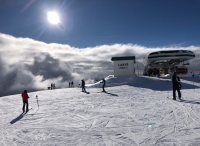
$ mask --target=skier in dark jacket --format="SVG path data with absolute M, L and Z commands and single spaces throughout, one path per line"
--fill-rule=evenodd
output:
M 181 99 L 181 94 L 180 90 L 182 86 L 180 82 L 180 78 L 176 76 L 178 75 L 177 74 L 175 71 L 172 77 L 173 92 L 173 100 L 176 100 L 176 90 L 178 93 L 179 99 Z
M 106 82 L 104 78 L 102 79 L 103 87 L 102 85 L 103 91 L 101 92 L 106 92 L 104 88 L 105 88 L 105 86 Z
M 179 84 L 179 88 L 181 91 L 182 85 L 179 77 L 177 75 L 177 80 Z
M 24 113 L 25 111 L 25 104 L 26 106 L 26 111 L 27 113 L 29 109 L 28 108 L 28 99 L 29 97 L 27 93 L 27 90 L 23 90 L 25 91 L 21 94 L 23 102 L 23 108 L 22 109 Z
M 71 83 L 71 86 L 73 89 L 74 85 L 73 80 Z
M 82 92 L 86 92 L 85 87 L 85 83 L 84 79 L 80 81 L 82 81 L 81 87 L 82 85 Z

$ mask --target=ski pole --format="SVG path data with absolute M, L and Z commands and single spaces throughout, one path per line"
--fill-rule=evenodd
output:
M 169 98 L 169 81 L 167 81 L 168 89 L 168 97 L 166 98 Z
M 193 78 L 193 86 L 195 92 L 194 81 L 194 76 Z
M 39 110 L 39 105 L 38 96 L 36 95 L 37 102 L 38 108 Z

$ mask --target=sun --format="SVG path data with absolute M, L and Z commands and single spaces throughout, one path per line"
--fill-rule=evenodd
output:
M 59 16 L 56 12 L 52 11 L 49 11 L 47 14 L 47 18 L 50 23 L 54 24 L 58 24 L 60 22 L 59 17 Z

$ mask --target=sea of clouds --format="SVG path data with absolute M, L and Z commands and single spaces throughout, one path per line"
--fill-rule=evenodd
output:
M 80 84 L 82 79 L 85 79 L 86 83 L 92 83 L 105 77 L 113 74 L 113 63 L 111 60 L 112 57 L 121 56 L 136 56 L 136 61 L 139 66 L 139 70 L 143 68 L 142 66 L 143 58 L 147 56 L 151 52 L 160 50 L 179 49 L 190 50 L 194 52 L 196 56 L 195 59 L 190 60 L 189 71 L 195 71 L 197 72 L 200 68 L 199 62 L 200 62 L 200 46 L 189 46 L 187 47 L 175 46 L 151 48 L 134 44 L 120 44 L 104 45 L 92 47 L 84 48 L 77 48 L 70 46 L 66 44 L 54 44 L 56 43 L 49 44 L 31 39 L 27 38 L 18 38 L 8 35 L 0 33 L 0 96 L 4 96 L 8 95 L 21 93 L 25 89 L 29 91 L 43 90 L 47 88 L 51 83 L 55 83 L 57 88 L 65 88 L 69 86 L 69 82 L 74 81 L 76 87 Z

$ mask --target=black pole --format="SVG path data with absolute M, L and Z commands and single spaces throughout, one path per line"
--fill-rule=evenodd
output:
M 38 96 L 36 95 L 37 102 L 38 108 L 39 110 L 39 105 Z

